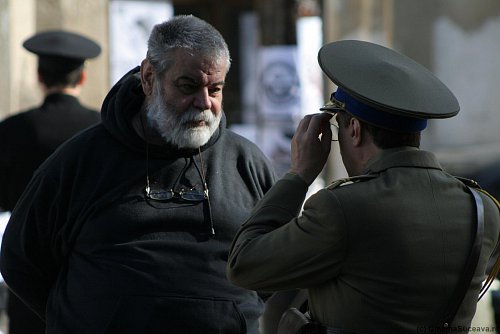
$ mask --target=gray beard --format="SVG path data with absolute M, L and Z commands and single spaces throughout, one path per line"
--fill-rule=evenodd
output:
M 186 148 L 192 149 L 200 147 L 206 144 L 217 129 L 221 120 L 222 112 L 216 117 L 210 110 L 200 111 L 192 107 L 178 115 L 174 112 L 174 107 L 166 101 L 162 94 L 160 85 L 154 85 L 156 86 L 150 100 L 147 104 L 147 112 L 146 114 L 148 122 L 161 136 L 166 143 L 181 149 Z M 201 126 L 193 127 L 189 125 L 193 122 L 198 122 L 203 120 L 208 126 Z

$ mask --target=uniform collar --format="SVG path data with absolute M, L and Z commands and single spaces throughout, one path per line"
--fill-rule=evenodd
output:
M 48 95 L 44 98 L 44 100 L 43 104 L 45 104 L 64 101 L 62 102 L 78 102 L 78 100 L 75 96 L 59 92 L 55 92 Z
M 400 147 L 383 150 L 378 155 L 368 162 L 366 174 L 373 173 L 378 173 L 393 167 L 404 167 L 425 168 L 429 168 L 442 170 L 442 168 L 436 157 L 433 153 L 413 147 L 403 146 L 405 147 Z

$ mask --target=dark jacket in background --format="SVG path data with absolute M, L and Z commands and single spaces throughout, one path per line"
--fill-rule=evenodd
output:
M 6 119 L 0 123 L 0 209 L 7 211 L 12 211 L 17 201 L 36 168 L 60 145 L 76 133 L 100 121 L 99 113 L 81 105 L 75 97 L 68 95 L 56 93 L 46 97 L 43 103 L 40 107 L 21 112 Z
M 69 95 L 57 93 L 47 96 L 41 106 L 17 114 L 6 119 L 0 123 L 0 210 L 12 211 L 19 197 L 31 178 L 34 171 L 57 147 L 76 133 L 87 127 L 100 121 L 100 116 L 98 112 L 87 108 L 80 104 L 76 97 Z M 45 332 L 45 323 L 13 294 L 9 292 L 7 311 L 9 318 L 9 334 L 33 334 Z

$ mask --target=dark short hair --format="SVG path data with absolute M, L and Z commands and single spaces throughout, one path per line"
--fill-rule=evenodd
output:
M 351 118 L 356 118 L 362 125 L 362 130 L 366 131 L 373 139 L 376 146 L 382 149 L 387 149 L 402 146 L 420 147 L 421 133 L 419 132 L 415 132 L 407 133 L 384 129 L 370 124 L 355 117 L 347 112 L 340 111 L 337 115 L 337 121 L 340 127 L 347 127 Z
M 44 85 L 49 88 L 59 86 L 68 87 L 66 86 L 75 87 L 80 80 L 84 67 L 84 60 L 77 60 L 64 57 L 50 56 L 39 57 L 38 64 L 38 72 Z

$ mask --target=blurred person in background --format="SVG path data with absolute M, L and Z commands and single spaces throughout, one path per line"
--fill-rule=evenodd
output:
M 13 212 L 6 229 L 1 252 L 1 272 L 10 288 L 46 320 L 47 333 L 232 333 L 258 333 L 263 302 L 256 292 L 237 287 L 226 280 L 225 271 L 230 243 L 240 225 L 248 216 L 251 209 L 276 180 L 268 160 L 256 145 L 227 129 L 222 105 L 225 80 L 231 62 L 227 43 L 213 26 L 195 16 L 177 16 L 155 26 L 149 38 L 146 58 L 116 83 L 105 98 L 101 111 L 102 122 L 67 141 L 37 171 Z
M 80 131 L 100 121 L 100 114 L 96 111 L 83 106 L 78 99 L 81 90 L 86 81 L 87 74 L 84 64 L 87 59 L 97 57 L 101 51 L 100 45 L 84 36 L 67 31 L 52 30 L 36 34 L 23 43 L 24 48 L 38 56 L 38 78 L 44 97 L 42 105 L 15 114 L 0 122 L 0 210 L 11 212 L 37 167 L 65 141 Z M 7 309 L 10 334 L 35 333 L 45 333 L 45 324 L 35 313 L 28 308 L 9 290 Z
M 380 333 L 453 332 L 455 328 L 468 328 L 475 313 L 477 302 L 490 258 L 499 240 L 500 224 L 499 210 L 493 198 L 469 180 L 457 179 L 443 170 L 434 153 L 419 149 L 421 132 L 427 126 L 427 119 L 452 117 L 459 112 L 458 102 L 452 92 L 428 70 L 407 57 L 390 49 L 368 42 L 346 40 L 327 44 L 320 49 L 318 59 L 322 70 L 338 87 L 323 110 L 328 112 L 304 116 L 293 138 L 290 171 L 272 187 L 254 209 L 251 216 L 241 228 L 232 245 L 227 268 L 228 278 L 238 286 L 259 290 L 307 289 L 309 314 L 312 319 L 311 327 L 318 333 Z M 307 199 L 301 212 L 307 190 L 324 166 L 330 151 L 332 139 L 337 140 L 344 165 L 350 177 L 333 183 Z M 307 320 L 297 312 L 286 312 L 280 325 L 293 324 L 292 319 Z M 335 123 L 338 132 L 334 137 L 329 122 Z M 490 272 L 487 282 L 494 278 L 494 271 Z

